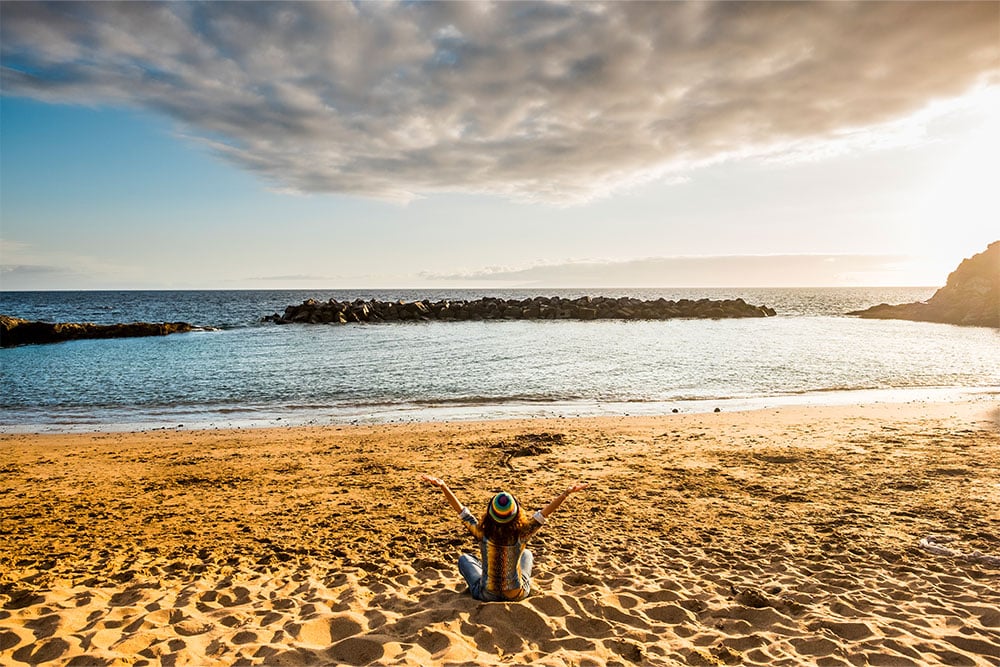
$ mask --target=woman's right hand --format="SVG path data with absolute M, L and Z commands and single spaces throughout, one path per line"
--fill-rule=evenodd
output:
M 443 489 L 447 487 L 446 483 L 440 478 L 424 474 L 421 475 L 421 479 L 426 482 L 441 489 Z

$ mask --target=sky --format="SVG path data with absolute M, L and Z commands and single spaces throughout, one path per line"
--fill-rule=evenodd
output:
M 2 3 L 0 7 L 0 289 L 310 289 L 478 287 L 713 287 L 942 285 L 950 270 L 1000 236 L 1000 8 L 1000 2 L 628 3 L 333 2 L 297 3 Z

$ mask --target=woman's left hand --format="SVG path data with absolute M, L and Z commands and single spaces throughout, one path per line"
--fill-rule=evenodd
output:
M 589 487 L 590 483 L 588 482 L 579 482 L 567 489 L 567 495 L 576 492 L 581 491 Z

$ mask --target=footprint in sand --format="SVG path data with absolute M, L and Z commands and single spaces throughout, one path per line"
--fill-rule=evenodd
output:
M 420 631 L 417 636 L 416 643 L 432 655 L 445 650 L 451 645 L 451 641 L 449 637 L 441 632 L 425 629 Z
M 690 612 L 676 604 L 667 604 L 656 605 L 644 610 L 644 613 L 651 619 L 672 625 L 677 625 L 694 622 L 695 618 Z
M 610 623 L 602 619 L 593 617 L 583 618 L 576 616 L 571 616 L 566 618 L 566 627 L 572 634 L 587 638 L 601 639 L 609 637 L 614 634 L 614 630 Z
M 383 656 L 384 650 L 381 644 L 373 640 L 362 638 L 353 637 L 344 640 L 330 648 L 325 654 L 337 662 L 354 666 L 366 665 Z
M 491 604 L 480 606 L 469 618 L 470 622 L 498 630 L 510 629 L 532 638 L 549 638 L 552 634 L 552 629 L 547 623 L 544 617 L 536 611 L 520 604 Z
M 188 618 L 173 625 L 175 631 L 182 636 L 194 636 L 202 634 L 211 630 L 213 626 L 210 624 Z
M 753 632 L 748 634 L 728 637 L 722 641 L 724 645 L 736 651 L 743 652 L 762 646 L 769 645 L 773 640 L 760 634 L 762 633 Z
M 307 646 L 327 646 L 344 639 L 357 635 L 362 632 L 366 624 L 364 618 L 355 614 L 349 613 L 337 616 L 317 618 L 302 622 L 289 623 L 285 628 L 288 633 Z
M 825 637 L 810 637 L 806 638 L 793 638 L 789 640 L 791 644 L 799 654 L 818 657 L 835 655 L 839 648 L 837 643 Z
M 732 619 L 741 620 L 746 621 L 756 628 L 769 628 L 779 625 L 786 627 L 795 627 L 795 622 L 791 619 L 772 608 L 760 608 L 744 607 L 740 606 L 726 610 L 725 615 Z
M 591 575 L 583 573 L 571 573 L 564 578 L 563 581 L 565 585 L 574 586 L 597 585 L 602 584 L 601 580 Z
M 144 591 L 137 589 L 130 589 L 114 594 L 109 601 L 109 606 L 118 607 L 129 607 L 134 606 L 144 597 Z
M 21 638 L 13 630 L 0 631 L 0 651 L 5 651 L 14 647 L 21 643 Z
M 527 602 L 546 616 L 552 618 L 561 618 L 569 615 L 571 611 L 562 600 L 554 596 L 534 596 L 528 598 Z
M 14 651 L 12 657 L 17 661 L 34 665 L 36 664 L 59 660 L 70 648 L 69 642 L 61 638 L 56 638 L 40 643 L 33 643 Z
M 58 614 L 50 614 L 39 618 L 32 619 L 24 623 L 24 626 L 32 631 L 37 640 L 41 640 L 53 636 L 62 624 L 62 617 Z
M 874 633 L 870 626 L 866 622 L 856 621 L 839 622 L 830 620 L 826 620 L 814 626 L 810 626 L 810 630 L 817 629 L 826 629 L 841 638 L 852 642 L 870 638 Z
M 1000 646 L 981 639 L 957 635 L 943 636 L 944 640 L 962 650 L 974 655 L 987 656 L 994 658 L 1000 658 Z
M 248 604 L 250 601 L 250 591 L 245 587 L 236 587 L 229 591 L 218 596 L 217 600 L 219 604 L 225 607 L 229 607 Z M 207 599 L 203 596 L 203 600 Z

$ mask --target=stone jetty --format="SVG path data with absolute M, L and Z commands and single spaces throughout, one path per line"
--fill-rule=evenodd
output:
M 605 319 L 628 320 L 662 320 L 678 318 L 696 318 L 713 319 L 775 316 L 775 311 L 768 307 L 748 304 L 743 299 L 723 300 L 668 300 L 664 299 L 644 300 L 624 297 L 618 298 L 586 296 L 574 299 L 540 296 L 523 300 L 486 297 L 474 300 L 465 300 L 367 301 L 359 299 L 348 302 L 307 300 L 301 304 L 288 306 L 282 315 L 276 314 L 264 317 L 263 321 L 285 324 L 292 323 L 335 324 L 413 321 L 552 320 L 590 320 Z
M 103 325 L 90 323 L 55 323 L 32 321 L 0 314 L 0 347 L 11 347 L 19 345 L 54 343 L 80 339 L 115 338 L 158 336 L 192 331 L 197 328 L 185 322 L 161 323 L 153 323 L 137 322 L 122 324 Z
M 863 310 L 847 313 L 864 318 L 883 319 L 897 319 L 1000 328 L 1000 241 L 995 241 L 983 252 L 963 260 L 948 277 L 945 286 L 941 288 L 927 301 L 896 305 L 882 304 Z

